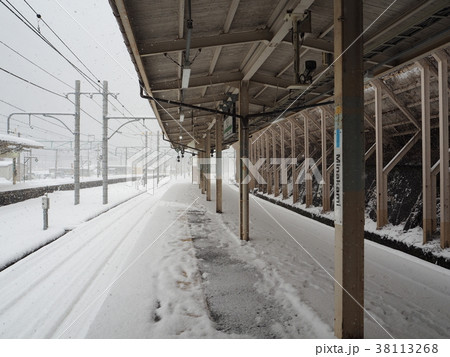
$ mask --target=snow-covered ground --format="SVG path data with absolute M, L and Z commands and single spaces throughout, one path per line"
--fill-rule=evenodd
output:
M 250 208 L 250 243 L 239 242 L 237 235 L 239 224 L 239 193 L 234 186 L 224 186 L 224 214 L 215 214 L 215 202 L 206 202 L 195 184 L 174 182 L 152 195 L 140 195 L 100 216 L 80 225 L 66 235 L 0 273 L 0 337 L 29 337 L 176 338 L 269 337 L 312 338 L 328 338 L 333 336 L 333 293 L 334 229 L 252 196 Z M 450 334 L 450 313 L 448 309 L 448 297 L 450 293 L 450 271 L 368 241 L 366 247 L 365 287 L 366 327 L 366 338 L 448 338 Z
M 402 225 L 398 226 L 391 224 L 387 225 L 381 229 L 377 229 L 376 223 L 366 214 L 365 226 L 365 230 L 379 235 L 386 239 L 401 242 L 408 246 L 413 246 L 422 250 L 426 253 L 430 252 L 437 257 L 442 257 L 450 261 L 450 248 L 442 249 L 440 245 L 439 237 L 423 245 L 423 231 L 421 227 L 416 227 L 405 232 Z M 272 194 L 257 192 L 260 194 L 274 200 L 282 202 L 293 207 L 297 207 L 312 214 L 334 220 L 334 211 L 331 211 L 323 213 L 321 207 L 308 207 L 303 203 L 298 202 L 294 204 L 292 202 L 292 196 L 284 200 L 280 194 L 277 198 Z
M 49 230 L 43 230 L 43 211 L 41 205 L 41 197 L 9 205 L 0 207 L 0 269 L 30 252 L 50 241 L 73 229 L 82 223 L 106 211 L 120 203 L 134 196 L 143 192 L 143 188 L 130 183 L 109 184 L 109 202 L 106 206 L 102 204 L 102 187 L 97 187 L 80 190 L 80 204 L 75 207 L 73 203 L 74 191 L 57 191 L 49 194 L 50 201 L 49 220 Z
M 55 178 L 39 179 L 35 179 L 24 181 L 20 181 L 13 185 L 12 181 L 7 180 L 3 178 L 0 178 L 0 192 L 18 190 L 39 187 L 51 186 L 56 185 L 66 184 L 70 184 L 74 183 L 74 179 L 69 177 L 65 178 L 61 178 L 53 179 Z M 80 180 L 82 182 L 95 181 L 99 181 L 103 179 L 100 177 L 93 176 L 89 177 L 81 177 Z M 124 177 L 124 175 L 110 175 L 108 179 L 120 178 Z

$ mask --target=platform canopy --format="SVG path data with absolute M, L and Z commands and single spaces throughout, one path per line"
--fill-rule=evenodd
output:
M 200 142 L 216 116 L 221 114 L 165 102 L 169 100 L 214 110 L 226 111 L 224 104 L 237 94 L 240 81 L 249 81 L 250 109 L 250 135 L 280 118 L 279 112 L 269 116 L 268 112 L 290 108 L 298 111 L 303 107 L 333 101 L 334 76 L 333 69 L 333 2 L 329 0 L 226 0 L 222 1 L 198 0 L 109 0 L 146 94 L 162 100 L 150 101 L 165 135 L 175 147 L 179 143 L 192 145 L 194 139 Z M 364 65 L 368 81 L 390 74 L 404 65 L 413 64 L 438 49 L 447 47 L 450 39 L 450 8 L 448 2 L 440 0 L 364 0 Z M 316 61 L 316 67 L 312 72 L 312 85 L 292 88 L 298 75 L 305 74 L 305 61 Z M 298 73 L 294 69 L 294 38 L 292 29 L 294 23 L 299 23 L 300 45 L 300 64 Z M 227 138 L 227 144 L 236 141 L 237 135 Z M 407 131 L 412 129 L 408 125 L 399 129 Z M 415 95 L 419 101 L 419 89 Z M 308 29 L 308 15 L 311 21 Z
M 11 135 L 4 134 L 0 134 L 0 157 L 10 157 L 8 158 L 16 157 L 18 153 L 19 153 L 25 149 L 37 149 L 45 147 L 38 142 L 27 138 L 19 137 Z

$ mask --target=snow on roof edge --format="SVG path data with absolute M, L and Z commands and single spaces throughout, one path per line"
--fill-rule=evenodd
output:
M 26 147 L 39 148 L 43 148 L 44 146 L 40 143 L 31 139 L 5 134 L 0 134 L 0 143 L 4 142 L 5 143 L 15 145 L 20 145 Z

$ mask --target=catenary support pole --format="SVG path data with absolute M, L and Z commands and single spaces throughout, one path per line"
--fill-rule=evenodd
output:
M 222 213 L 222 190 L 223 170 L 222 153 L 223 131 L 223 116 L 219 115 L 216 119 L 216 138 L 215 136 L 216 142 L 216 213 Z
M 339 338 L 364 338 L 364 333 L 364 211 L 365 207 L 364 184 L 364 101 L 363 78 L 363 39 L 361 35 L 363 30 L 363 0 L 334 0 L 334 22 L 335 88 L 334 92 L 335 100 L 335 177 L 335 276 L 336 280 L 335 289 L 335 335 Z
M 108 82 L 103 80 L 103 127 L 102 150 L 102 169 L 103 191 L 103 204 L 108 204 L 108 121 L 107 117 L 108 113 Z
M 438 77 L 439 99 L 439 141 L 440 163 L 440 238 L 441 248 L 446 248 L 450 247 L 450 193 L 449 170 L 449 133 L 448 128 L 449 124 L 448 115 L 448 58 L 446 53 L 443 49 L 433 54 L 438 64 Z
M 55 171 L 54 177 L 55 179 L 57 178 L 58 164 L 58 149 L 55 149 L 55 169 L 54 167 Z
M 76 79 L 75 84 L 75 116 L 74 145 L 75 152 L 74 163 L 74 204 L 77 205 L 80 203 L 80 95 L 80 81 Z
M 13 173 L 12 171 L 13 177 L 13 185 L 16 185 L 17 183 L 17 178 L 18 174 L 17 167 L 17 161 L 18 161 L 16 157 L 14 157 L 13 160 Z M 19 159 L 19 163 L 20 165 L 20 161 Z
M 249 132 L 248 120 L 247 116 L 249 112 L 249 81 L 241 81 L 239 95 L 239 113 L 241 117 L 239 120 L 239 155 L 240 177 L 239 183 L 240 195 L 240 240 L 249 241 L 249 195 L 248 184 L 246 180 L 248 173 L 248 167 L 244 164 L 244 160 L 248 158 Z

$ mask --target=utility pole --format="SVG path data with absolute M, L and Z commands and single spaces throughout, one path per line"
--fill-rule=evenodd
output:
M 58 149 L 55 149 L 55 172 L 54 176 L 55 180 L 57 178 L 58 162 Z
M 90 177 L 90 148 L 88 148 L 87 158 L 88 164 L 88 177 Z
M 100 156 L 99 154 L 100 150 L 99 145 L 98 143 L 96 152 L 97 154 L 97 177 L 101 176 L 100 175 Z
M 146 130 L 145 135 L 145 150 L 144 175 L 144 185 L 147 189 L 147 182 L 148 176 L 147 178 L 148 172 L 148 137 L 148 133 Z
M 75 80 L 75 123 L 74 138 L 75 142 L 74 145 L 75 149 L 74 168 L 74 204 L 77 205 L 80 203 L 80 80 Z
M 108 82 L 103 80 L 103 131 L 102 154 L 102 168 L 103 190 L 103 204 L 108 204 L 108 121 L 107 117 L 108 109 Z
M 159 131 L 157 131 L 157 169 L 156 167 L 157 173 L 157 188 L 159 184 L 159 177 L 160 173 L 159 164 L 159 160 L 160 144 Z
M 13 184 L 14 186 L 17 182 L 17 158 L 13 158 Z M 19 166 L 20 164 L 20 159 L 19 161 Z

